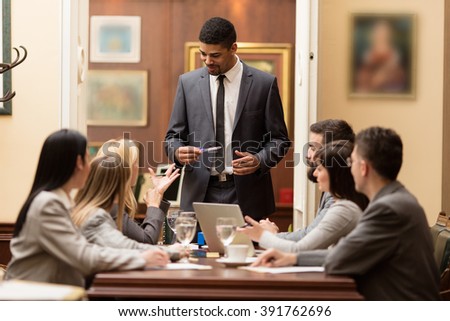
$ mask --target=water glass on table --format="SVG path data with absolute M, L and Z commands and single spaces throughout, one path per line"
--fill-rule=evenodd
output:
M 180 211 L 179 214 L 179 216 L 185 217 L 189 217 L 194 219 L 197 223 L 197 219 L 196 214 L 194 211 Z
M 178 210 L 172 210 L 168 212 L 167 217 L 167 224 L 174 234 L 171 241 L 172 244 L 175 243 L 176 239 L 176 231 L 175 224 L 176 220 L 179 216 L 182 211 Z
M 237 222 L 235 218 L 231 217 L 219 217 L 216 221 L 216 230 L 218 238 L 219 238 L 224 246 L 225 250 L 224 257 L 227 257 L 227 249 L 228 245 L 230 245 L 234 239 L 236 233 L 237 227 Z
M 175 222 L 175 226 L 176 234 L 177 239 L 185 249 L 186 252 L 189 252 L 189 243 L 193 240 L 196 230 L 197 220 L 191 217 L 178 216 Z M 185 256 L 180 262 L 184 263 L 188 263 L 189 259 Z

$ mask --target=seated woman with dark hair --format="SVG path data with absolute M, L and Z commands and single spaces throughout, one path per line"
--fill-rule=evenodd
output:
M 91 242 L 103 246 L 127 249 L 147 249 L 156 248 L 156 246 L 139 242 L 127 237 L 121 232 L 123 223 L 126 194 L 130 189 L 132 174 L 128 163 L 123 163 L 121 156 L 98 156 L 91 161 L 91 170 L 84 187 L 80 190 L 75 198 L 76 204 L 72 212 L 72 218 L 74 222 L 80 229 L 83 235 Z M 174 164 L 166 172 L 165 176 L 156 178 L 154 173 L 150 168 L 150 172 L 154 180 L 154 185 L 153 190 L 161 190 L 163 193 L 179 175 L 179 170 L 173 171 Z M 115 222 L 109 213 L 114 204 L 118 208 L 117 213 L 120 213 Z M 178 251 L 174 249 L 168 249 L 169 252 L 174 252 L 175 256 L 179 255 Z
M 239 231 L 249 236 L 253 241 L 257 241 L 262 248 L 274 248 L 286 252 L 297 252 L 307 250 L 320 249 L 324 249 L 337 243 L 340 238 L 348 234 L 356 225 L 368 203 L 368 199 L 362 194 L 356 192 L 353 177 L 351 173 L 351 167 L 346 163 L 353 150 L 353 144 L 347 141 L 337 141 L 328 144 L 316 152 L 314 160 L 317 165 L 313 175 L 317 178 L 318 187 L 321 191 L 331 193 L 335 200 L 328 210 L 327 214 L 313 230 L 300 240 L 296 242 L 279 238 L 275 235 L 263 229 L 260 224 L 249 217 L 244 218 L 253 226 L 239 229 Z
M 86 152 L 87 142 L 85 137 L 76 131 L 64 129 L 51 134 L 43 144 L 35 177 L 30 193 L 21 210 L 17 219 L 13 236 L 10 245 L 12 256 L 5 278 L 84 286 L 86 277 L 100 271 L 142 269 L 146 267 L 162 266 L 169 262 L 169 255 L 158 247 L 146 251 L 130 250 L 122 250 L 99 246 L 89 243 L 75 226 L 70 217 L 70 210 L 72 203 L 70 196 L 70 191 L 83 187 L 90 170 Z

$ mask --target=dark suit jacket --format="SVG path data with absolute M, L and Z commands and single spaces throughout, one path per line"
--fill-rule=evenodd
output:
M 290 146 L 286 125 L 284 121 L 283 109 L 275 77 L 243 64 L 243 71 L 232 136 L 232 149 L 255 154 L 261 160 L 261 168 L 253 174 L 242 176 L 234 176 L 235 185 L 239 204 L 244 214 L 258 218 L 274 213 L 275 207 L 271 176 L 269 170 L 277 164 L 287 152 Z M 175 162 L 174 152 L 181 146 L 191 146 L 207 148 L 215 145 L 215 133 L 211 102 L 209 75 L 206 68 L 201 68 L 180 76 L 171 118 L 166 136 L 165 149 L 170 159 Z M 208 153 L 203 153 L 200 161 L 186 167 L 182 190 L 181 207 L 186 210 L 192 210 L 192 202 L 200 202 L 204 200 L 209 181 L 213 155 Z

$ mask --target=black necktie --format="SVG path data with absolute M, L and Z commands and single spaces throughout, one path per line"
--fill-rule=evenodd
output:
M 217 172 L 221 173 L 225 168 L 224 149 L 225 151 L 225 141 L 224 118 L 224 101 L 225 95 L 224 82 L 225 75 L 219 75 L 218 77 L 219 83 L 219 87 L 217 92 L 216 109 L 216 146 L 221 146 L 222 148 L 216 151 L 215 167 Z

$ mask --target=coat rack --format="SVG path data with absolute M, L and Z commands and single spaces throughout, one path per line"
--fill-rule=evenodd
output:
M 2 74 L 12 69 L 23 62 L 27 57 L 27 51 L 25 47 L 21 46 L 18 46 L 23 50 L 24 54 L 21 58 L 20 52 L 16 47 L 12 48 L 16 53 L 16 58 L 13 62 L 9 63 L 0 63 L 0 74 Z M 8 90 L 3 97 L 0 98 L 0 102 L 7 102 L 11 100 L 15 95 L 15 91 L 12 91 Z

